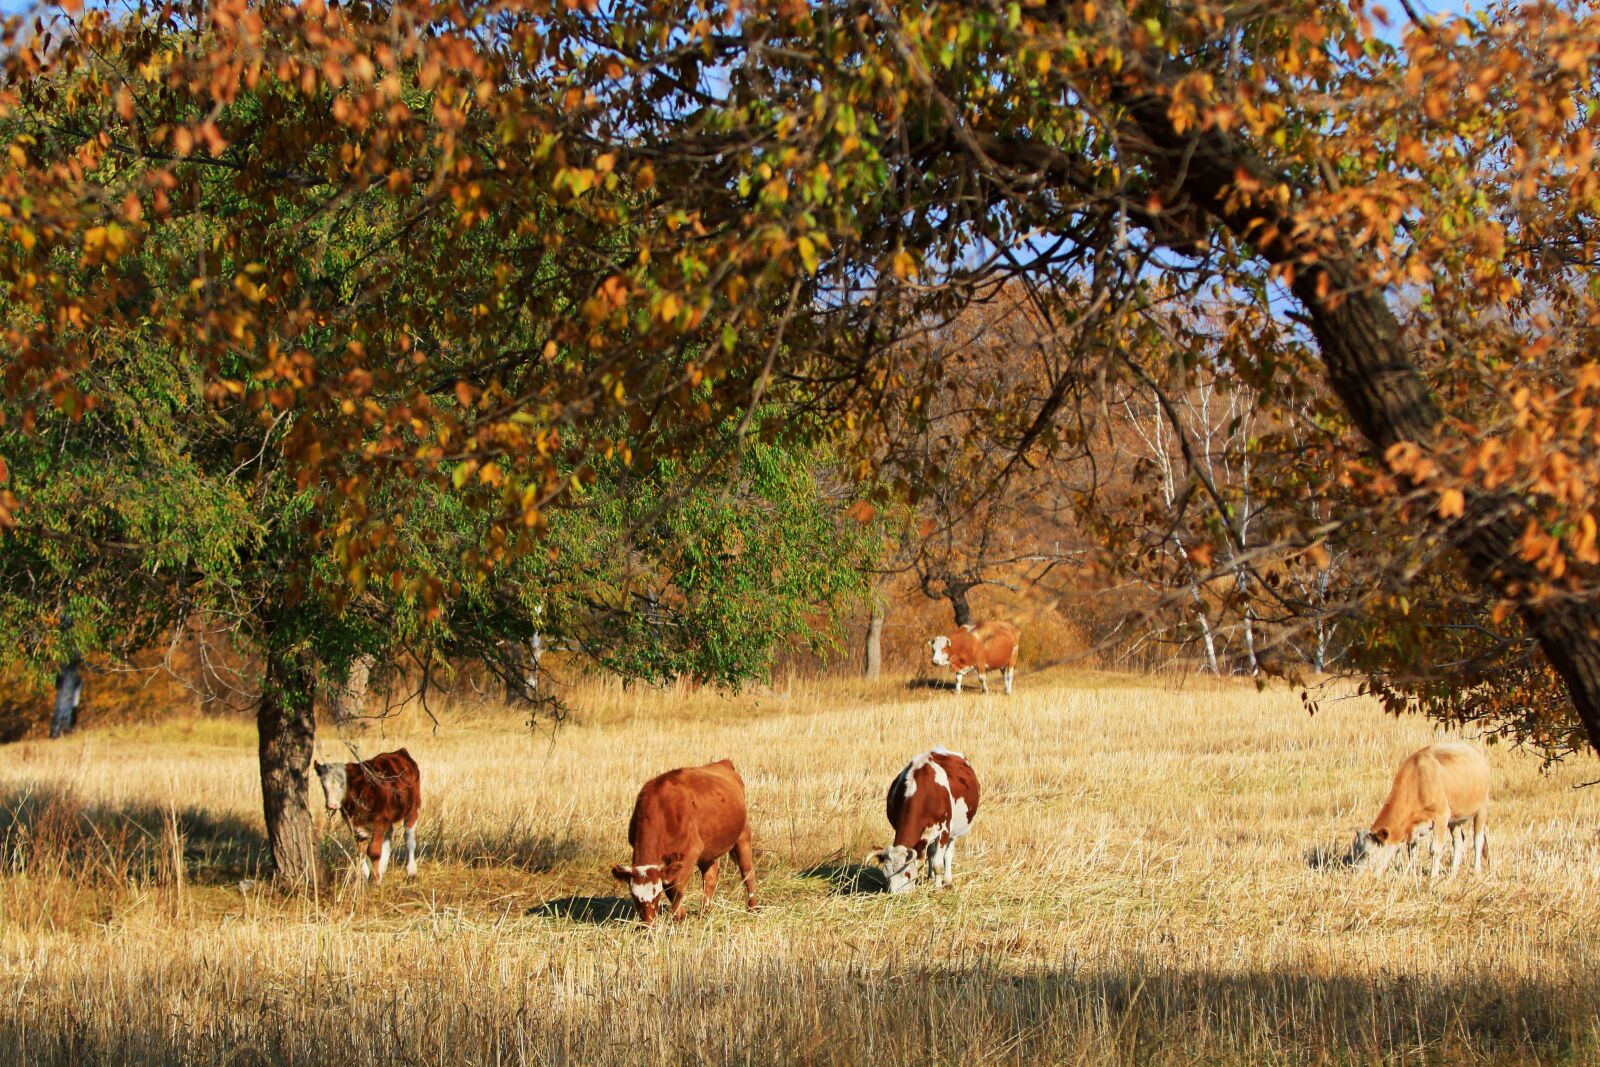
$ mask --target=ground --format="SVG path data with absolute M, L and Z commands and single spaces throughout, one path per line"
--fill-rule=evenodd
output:
M 310 899 L 280 898 L 256 881 L 262 852 L 253 734 L 248 722 L 191 718 L 144 727 L 86 728 L 65 742 L 27 741 L 0 750 L 0 1064 L 616 1063 L 1129 1064 L 1592 1062 L 1600 1055 L 1600 848 L 1594 760 L 1584 757 L 1544 775 L 1532 754 L 1493 747 L 1492 872 L 1429 884 L 1424 876 L 1364 877 L 1331 862 L 1376 811 L 1401 757 L 1439 734 L 1424 720 L 1387 718 L 1365 699 L 1329 700 L 1310 718 L 1292 689 L 1228 682 L 1069 673 L 1020 677 L 1014 698 L 917 689 L 902 679 L 875 684 L 808 681 L 760 698 L 580 687 L 569 722 L 528 727 L 517 712 L 459 703 L 432 725 L 414 709 L 379 729 L 320 739 L 320 758 L 407 746 L 423 770 L 420 877 L 362 892 L 345 877 Z M 763 910 L 747 915 L 730 861 L 716 902 L 679 924 L 639 929 L 607 868 L 627 859 L 626 822 L 639 783 L 662 769 L 732 757 L 749 786 Z M 985 789 L 973 832 L 957 849 L 955 889 L 894 898 L 873 891 L 855 863 L 888 836 L 882 795 L 906 759 L 938 743 L 967 753 Z M 341 876 L 353 867 L 349 832 L 317 815 L 326 853 Z

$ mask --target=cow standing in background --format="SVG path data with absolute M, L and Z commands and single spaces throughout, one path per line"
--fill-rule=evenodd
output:
M 627 885 L 641 921 L 651 924 L 660 908 L 660 898 L 666 896 L 673 920 L 682 919 L 686 911 L 685 897 L 691 871 L 697 868 L 702 875 L 705 901 L 711 903 L 717 882 L 717 860 L 732 850 L 744 881 L 748 909 L 756 909 L 755 881 L 751 837 L 748 825 L 744 785 L 732 763 L 726 759 L 705 766 L 672 770 L 650 780 L 640 789 L 627 832 L 632 850 L 632 864 L 612 867 L 613 877 Z
M 376 866 L 375 881 L 380 881 L 388 865 L 391 847 L 390 836 L 396 823 L 404 823 L 407 853 L 406 874 L 413 878 L 417 873 L 415 827 L 420 809 L 420 769 L 414 760 L 404 748 L 375 756 L 370 760 L 352 763 L 313 764 L 324 790 L 327 811 L 340 813 L 354 830 L 357 840 L 368 842 L 360 867 L 363 881 L 373 876 L 372 867 Z
M 925 857 L 935 888 L 953 884 L 954 841 L 969 832 L 979 804 L 979 783 L 971 766 L 961 753 L 937 747 L 912 759 L 891 784 L 887 797 L 887 816 L 894 833 L 893 844 L 868 854 L 864 862 L 881 870 L 892 894 L 911 890 L 920 874 L 918 860 Z
M 1427 840 L 1432 856 L 1431 878 L 1439 875 L 1445 838 L 1452 840 L 1452 877 L 1458 870 L 1464 853 L 1464 827 L 1470 820 L 1474 851 L 1474 872 L 1479 871 L 1487 857 L 1487 825 L 1491 770 L 1484 753 L 1475 746 L 1458 742 L 1431 744 L 1408 755 L 1397 772 L 1387 798 L 1370 829 L 1357 832 L 1351 856 L 1358 863 L 1372 863 L 1379 873 L 1388 867 L 1399 847 L 1411 848 Z M 1463 827 L 1461 837 L 1452 832 Z
M 1004 691 L 1008 695 L 1012 694 L 1014 673 L 1018 657 L 1020 636 L 1018 628 L 1005 620 L 961 626 L 951 634 L 934 637 L 929 643 L 932 664 L 937 667 L 948 667 L 956 673 L 956 693 L 961 693 L 964 675 L 969 671 L 977 670 L 983 693 L 988 694 L 986 672 L 991 669 L 1003 668 Z

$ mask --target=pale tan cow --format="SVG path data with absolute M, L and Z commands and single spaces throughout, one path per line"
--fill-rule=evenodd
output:
M 1432 857 L 1431 877 L 1438 877 L 1446 836 L 1452 840 L 1452 877 L 1461 866 L 1464 838 L 1451 832 L 1471 821 L 1475 873 L 1487 862 L 1487 826 L 1491 768 L 1480 748 L 1460 742 L 1440 742 L 1415 751 L 1404 760 L 1396 774 L 1389 795 L 1369 830 L 1358 832 L 1351 852 L 1355 862 L 1373 864 L 1380 873 L 1389 866 L 1401 845 L 1410 849 L 1428 840 Z

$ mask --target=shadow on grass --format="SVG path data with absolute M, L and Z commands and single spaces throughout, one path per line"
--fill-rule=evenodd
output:
M 830 884 L 830 895 L 862 895 L 888 892 L 888 883 L 879 869 L 872 866 L 836 861 L 825 861 L 798 872 L 802 878 L 825 880 Z
M 1313 845 L 1305 850 L 1303 854 L 1304 862 L 1308 868 L 1318 871 L 1330 871 L 1353 870 L 1358 866 L 1353 851 L 1349 844 L 1334 843 Z
M 628 898 L 618 897 L 570 896 L 547 901 L 529 910 L 528 916 L 564 920 L 583 924 L 596 925 L 634 921 L 637 916 L 632 902 Z
M 0 844 L 13 856 L 22 848 L 32 862 L 53 861 L 86 873 L 108 865 L 119 876 L 153 872 L 169 810 L 150 804 L 109 805 L 86 802 L 72 790 L 43 785 L 25 785 L 0 791 Z M 270 865 L 266 838 L 256 820 L 194 808 L 181 808 L 174 811 L 183 846 L 184 870 L 190 879 L 201 884 L 224 884 L 245 877 L 256 877 Z
M 929 677 L 918 677 L 908 680 L 905 684 L 905 688 L 909 690 L 928 690 L 950 692 L 955 692 L 955 683 L 953 679 L 945 679 Z
M 1089 1063 L 1149 1067 L 1195 1064 L 1484 1063 L 1594 1063 L 1600 1036 L 1592 1005 L 1600 991 L 1593 971 L 1579 967 L 1563 978 L 1514 977 L 1483 968 L 1440 977 L 1410 970 L 1315 974 L 1288 967 L 1236 971 L 1175 967 L 1171 958 L 1132 959 L 1116 966 L 1021 967 L 998 958 L 972 966 L 926 965 L 909 945 L 907 955 L 850 963 L 793 957 L 698 964 L 689 953 L 668 982 L 648 984 L 648 995 L 580 997 L 570 1012 L 507 1011 L 504 998 L 460 984 L 386 975 L 428 1012 L 453 1017 L 447 1038 L 391 1025 L 385 996 L 353 997 L 343 1011 L 331 1012 L 309 989 L 285 991 L 246 959 L 197 974 L 196 996 L 181 1009 L 189 1027 L 226 1019 L 232 1048 L 209 1042 L 203 1057 L 187 1027 L 175 1027 L 164 1000 L 110 999 L 94 1027 L 72 1018 L 72 984 L 43 982 L 31 996 L 0 1005 L 0 1065 L 156 1064 L 226 1062 L 290 1065 L 427 1058 L 430 1062 L 457 1062 L 462 1049 L 518 1049 L 537 1061 L 627 1065 L 649 1057 L 665 1063 L 782 1063 L 822 1035 L 834 1050 L 874 1045 L 875 1063 L 926 1063 L 928 1018 L 961 1020 L 941 1034 L 938 1062 Z M 651 1056 L 642 1058 L 640 1042 L 617 1042 L 616 1032 L 636 1028 L 652 1035 Z M 240 1012 L 236 1003 L 273 1002 L 273 1012 Z

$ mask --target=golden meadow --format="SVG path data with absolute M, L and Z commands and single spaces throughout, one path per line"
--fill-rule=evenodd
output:
M 463 702 L 444 709 L 437 728 L 415 707 L 367 731 L 322 735 L 321 758 L 408 746 L 424 770 L 420 876 L 363 891 L 353 883 L 349 831 L 317 815 L 337 879 L 307 899 L 275 895 L 258 881 L 263 859 L 253 728 L 244 721 L 200 717 L 83 730 L 64 742 L 25 741 L 0 750 L 0 1063 L 214 1064 L 431 1063 L 473 1064 L 832 1063 L 908 1064 L 1591 1063 L 1600 1057 L 1600 946 L 1596 790 L 1574 788 L 1597 773 L 1587 757 L 1543 775 L 1533 755 L 1493 747 L 1492 871 L 1430 885 L 1423 875 L 1360 876 L 1334 862 L 1356 826 L 1371 819 L 1403 754 L 1439 735 L 1426 721 L 1388 719 L 1365 699 L 1330 700 L 1311 718 L 1290 688 L 1056 671 L 1020 677 L 1013 699 L 915 689 L 903 677 L 878 683 L 806 681 L 758 698 L 588 684 L 570 694 L 576 713 L 559 727 L 528 726 L 518 711 Z M 606 867 L 627 857 L 626 820 L 638 785 L 661 769 L 731 757 L 748 783 L 763 910 L 749 916 L 731 876 L 709 910 L 693 901 L 688 920 L 641 930 Z M 985 790 L 973 831 L 958 848 L 955 890 L 891 898 L 871 891 L 856 863 L 887 836 L 882 795 L 907 758 L 939 742 L 969 754 Z

